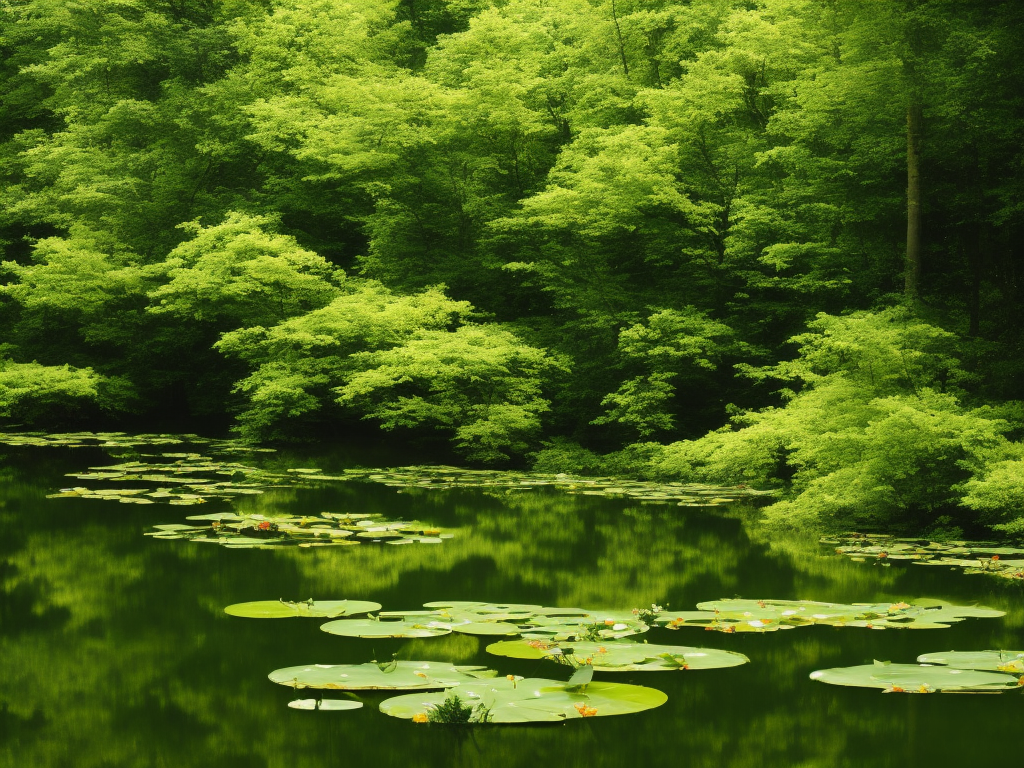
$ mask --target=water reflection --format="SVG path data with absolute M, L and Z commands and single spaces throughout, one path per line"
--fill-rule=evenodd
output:
M 383 512 L 390 517 L 420 518 L 454 529 L 457 536 L 441 545 L 367 546 L 322 550 L 236 551 L 141 536 L 148 525 L 181 520 L 189 508 L 124 505 L 81 499 L 44 499 L 44 494 L 64 484 L 63 473 L 96 463 L 101 453 L 13 450 L 0 477 L 0 634 L 0 765 L 13 768 L 208 767 L 397 766 L 696 766 L 961 766 L 974 764 L 980 744 L 988 755 L 1016 748 L 1020 705 L 1018 696 L 892 696 L 813 683 L 806 678 L 812 669 L 883 659 L 906 662 L 929 650 L 1024 647 L 1021 585 L 929 568 L 871 566 L 822 555 L 817 544 L 767 533 L 753 523 L 750 510 L 696 510 L 552 492 L 409 491 L 357 483 L 316 490 L 286 489 L 243 500 L 249 510 L 313 514 L 323 511 Z M 340 713 L 304 713 L 285 708 L 293 693 L 266 680 L 269 670 L 297 664 L 359 662 L 393 656 L 485 664 L 518 674 L 556 676 L 565 671 L 549 663 L 490 658 L 477 638 L 458 635 L 414 641 L 345 639 L 319 632 L 317 620 L 251 621 L 226 617 L 221 609 L 230 603 L 269 598 L 358 598 L 378 601 L 388 608 L 413 608 L 429 600 L 460 599 L 626 608 L 657 602 L 685 610 L 701 600 L 735 596 L 870 602 L 927 595 L 963 603 L 980 602 L 1009 611 L 1005 620 L 967 621 L 948 630 L 884 632 L 818 627 L 754 636 L 657 629 L 647 636 L 653 642 L 712 645 L 748 654 L 751 665 L 707 672 L 615 675 L 614 680 L 654 685 L 668 692 L 669 704 L 648 714 L 546 727 L 480 729 L 461 734 L 386 718 L 375 710 L 381 696 L 367 695 L 365 709 Z

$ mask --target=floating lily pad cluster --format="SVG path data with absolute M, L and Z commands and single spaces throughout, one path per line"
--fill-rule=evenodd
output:
M 822 538 L 821 543 L 834 547 L 837 554 L 845 555 L 856 561 L 870 561 L 888 563 L 894 561 L 907 561 L 917 565 L 940 566 L 962 569 L 964 573 L 975 574 L 983 573 L 1014 580 L 1024 580 L 1024 548 L 1001 545 L 993 542 L 935 542 L 924 539 L 900 538 L 886 535 L 847 533 L 840 536 Z
M 68 474 L 78 480 L 139 484 L 145 487 L 91 489 L 79 486 L 62 489 L 47 498 L 79 497 L 140 504 L 162 502 L 178 505 L 200 504 L 212 499 L 227 500 L 241 496 L 262 494 L 267 488 L 306 486 L 328 481 L 344 481 L 344 477 L 328 476 L 313 468 L 297 468 L 274 472 L 236 462 L 220 461 L 195 453 L 162 453 L 161 457 L 170 461 L 130 461 L 108 466 L 91 467 L 89 472 Z
M 772 494 L 772 491 L 760 491 L 742 486 L 729 487 L 695 484 L 671 483 L 654 483 L 606 477 L 581 477 L 563 474 L 526 473 L 509 471 L 473 470 L 442 466 L 411 466 L 388 470 L 345 470 L 345 475 L 354 479 L 365 479 L 396 488 L 443 489 L 462 487 L 527 491 L 542 487 L 553 487 L 569 493 L 609 497 L 626 497 L 648 503 L 668 504 L 674 502 L 681 506 L 716 506 L 746 498 Z
M 945 628 L 966 618 L 993 618 L 1005 615 L 1003 611 L 982 607 L 953 605 L 939 600 L 921 599 L 914 603 L 844 604 L 808 601 L 723 599 L 698 604 L 697 611 L 659 613 L 653 621 L 670 629 L 692 626 L 723 632 L 767 632 L 804 626 L 821 625 L 840 627 L 859 627 L 871 629 L 890 629 L 907 628 L 916 629 Z
M 255 446 L 239 440 L 206 438 L 193 434 L 140 434 L 132 435 L 122 432 L 89 432 L 43 433 L 38 432 L 6 433 L 0 432 L 0 443 L 12 446 L 65 447 L 140 448 L 138 447 L 190 444 L 204 447 L 204 449 L 221 453 L 274 453 L 275 449 Z
M 819 670 L 810 674 L 811 679 L 834 685 L 876 688 L 888 693 L 924 693 L 947 692 L 974 693 L 997 693 L 1024 687 L 1024 652 L 1009 651 L 953 652 L 925 654 L 918 657 L 918 664 L 894 664 L 876 661 L 872 664 Z
M 409 544 L 437 544 L 454 535 L 415 521 L 390 521 L 378 514 L 360 513 L 323 513 L 318 517 L 244 515 L 225 512 L 191 516 L 185 519 L 204 523 L 200 524 L 167 524 L 154 526 L 155 530 L 144 534 L 157 539 L 186 540 L 201 543 L 214 543 L 230 548 L 258 548 L 262 549 L 298 546 L 303 548 L 348 546 L 372 542 L 392 545 Z
M 424 610 L 392 611 L 382 612 L 372 619 L 344 619 L 324 624 L 321 629 L 329 633 L 351 637 L 429 637 L 445 635 L 452 632 L 486 636 L 521 636 L 528 639 L 557 641 L 568 640 L 610 640 L 646 632 L 649 627 L 630 612 L 547 607 L 539 605 L 441 601 L 424 604 Z
M 663 692 L 641 686 L 592 681 L 594 671 L 669 671 L 731 667 L 749 662 L 742 654 L 713 649 L 651 645 L 618 640 L 626 630 L 640 632 L 649 628 L 630 613 L 544 607 L 539 605 L 441 601 L 427 604 L 423 611 L 396 611 L 364 619 L 342 619 L 322 625 L 325 630 L 353 637 L 429 637 L 457 631 L 486 635 L 510 634 L 509 626 L 527 637 L 493 644 L 486 649 L 495 655 L 521 659 L 553 659 L 576 669 L 567 681 L 511 675 L 500 678 L 495 670 L 480 666 L 460 666 L 444 662 L 396 660 L 355 664 L 295 666 L 276 670 L 269 674 L 270 681 L 298 690 L 351 691 L 392 690 L 413 692 L 384 701 L 379 708 L 386 714 L 419 722 L 460 723 L 509 723 L 556 722 L 587 717 L 626 714 L 658 707 L 668 699 Z M 381 608 L 377 603 L 356 600 L 310 601 L 260 601 L 227 606 L 226 614 L 250 618 L 337 617 L 366 613 Z M 347 702 L 320 698 L 295 700 L 288 706 L 308 710 L 351 709 Z M 592 631 L 596 640 L 573 640 Z M 528 635 L 538 628 L 543 639 L 528 639 Z

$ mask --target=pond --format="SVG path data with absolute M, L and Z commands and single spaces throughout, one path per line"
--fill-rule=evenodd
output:
M 851 561 L 818 544 L 815 536 L 783 535 L 759 527 L 754 507 L 744 502 L 707 508 L 569 493 L 547 485 L 515 492 L 500 488 L 403 489 L 368 481 L 297 485 L 198 506 L 126 504 L 83 497 L 45 498 L 59 489 L 84 484 L 65 475 L 125 461 L 123 449 L 0 447 L 0 567 L 4 585 L 0 606 L 0 765 L 12 768 L 191 768 L 301 768 L 305 766 L 479 766 L 483 768 L 554 766 L 835 767 L 1017 765 L 1024 703 L 1019 690 L 1000 695 L 888 695 L 876 690 L 825 685 L 808 679 L 813 670 L 885 660 L 910 663 L 926 652 L 1024 648 L 1024 606 L 1021 583 L 937 567 Z M 595 674 L 597 680 L 646 685 L 668 694 L 658 709 L 620 717 L 580 719 L 558 724 L 455 729 L 387 717 L 377 706 L 394 693 L 358 693 L 362 709 L 333 712 L 295 711 L 287 706 L 296 693 L 267 679 L 272 670 L 300 665 L 358 663 L 395 657 L 487 666 L 506 674 L 567 679 L 572 670 L 548 662 L 489 656 L 484 648 L 496 639 L 457 633 L 421 639 L 360 639 L 323 633 L 320 619 L 255 620 L 225 615 L 228 604 L 266 599 L 368 600 L 395 611 L 442 599 L 628 610 L 657 603 L 675 611 L 693 610 L 698 602 L 732 597 L 882 603 L 925 597 L 1002 609 L 1002 619 L 969 619 L 945 629 L 873 631 L 865 628 L 812 626 L 771 633 L 729 633 L 655 627 L 640 638 L 651 643 L 713 647 L 745 654 L 751 663 L 723 669 Z M 142 535 L 158 524 L 182 523 L 197 510 L 319 516 L 323 512 L 367 513 L 428 522 L 453 536 L 430 544 L 235 549 Z M 243 459 L 273 469 L 316 467 L 338 475 L 348 466 L 400 465 L 403 461 L 356 450 L 267 454 Z

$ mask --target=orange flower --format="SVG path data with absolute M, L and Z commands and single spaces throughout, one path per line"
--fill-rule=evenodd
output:
M 606 619 L 604 622 L 606 626 L 612 626 L 615 624 L 615 620 L 611 619 Z
M 603 654 L 607 653 L 607 651 L 605 647 L 601 646 L 598 649 L 598 653 Z
M 886 558 L 888 557 L 888 553 L 886 552 L 880 552 L 877 557 L 880 559 Z
M 736 629 L 734 625 L 729 625 L 724 631 L 728 633 L 735 633 Z
M 893 685 L 889 692 L 892 692 L 901 693 L 905 692 L 905 689 L 901 687 Z
M 413 715 L 412 720 L 415 723 L 427 723 L 428 719 L 426 713 L 417 713 Z
M 263 521 L 259 523 L 258 528 L 261 530 L 269 530 L 270 528 L 270 522 L 268 521 Z
M 991 559 L 992 561 L 996 561 L 1000 560 L 1000 556 L 998 555 L 993 555 Z
M 598 710 L 594 707 L 591 707 L 582 702 L 574 705 L 576 709 L 582 717 L 588 717 L 596 715 Z

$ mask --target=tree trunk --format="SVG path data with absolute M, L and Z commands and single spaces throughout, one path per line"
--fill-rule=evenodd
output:
M 921 268 L 921 179 L 920 157 L 921 135 L 923 118 L 921 104 L 915 101 L 908 106 L 907 117 L 907 227 L 905 273 L 905 296 L 912 301 L 919 297 L 919 283 Z
M 612 16 L 618 43 L 618 47 L 623 68 L 625 77 L 629 78 L 629 72 L 628 65 L 625 53 L 624 44 L 618 19 L 615 0 L 611 0 L 611 4 Z

